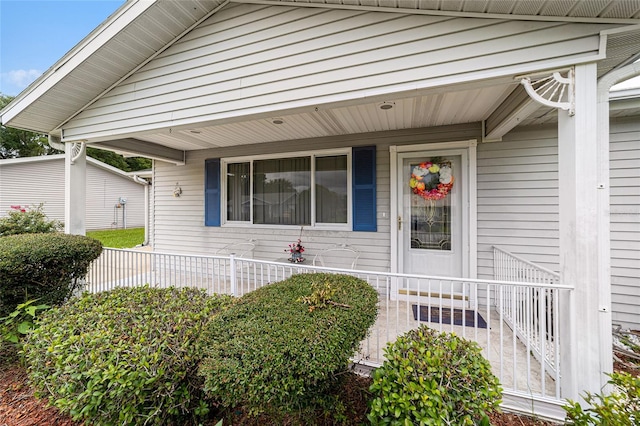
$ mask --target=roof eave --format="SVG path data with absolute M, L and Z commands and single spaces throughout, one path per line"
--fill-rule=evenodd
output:
M 69 51 L 59 60 L 12 100 L 7 106 L 0 111 L 0 117 L 2 125 L 11 126 L 11 120 L 26 109 L 30 104 L 43 95 L 62 79 L 70 74 L 78 64 L 90 57 L 116 34 L 121 31 L 158 0 L 128 0 L 87 36 Z M 48 133 L 55 129 L 41 128 L 34 128 L 25 130 Z
M 230 0 L 235 3 L 245 3 L 297 7 L 320 8 L 373 11 L 389 13 L 418 14 L 425 15 L 470 18 L 536 21 L 569 22 L 581 23 L 618 24 L 637 24 L 639 19 L 629 18 L 597 17 L 575 16 L 562 16 L 530 14 L 496 13 L 462 11 L 448 10 L 441 10 L 425 8 L 387 7 L 383 6 L 368 6 L 360 4 L 325 3 L 327 0 Z

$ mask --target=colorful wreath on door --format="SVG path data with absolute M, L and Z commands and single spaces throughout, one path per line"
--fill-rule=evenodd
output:
M 453 187 L 454 179 L 450 162 L 444 161 L 440 158 L 433 158 L 428 161 L 423 162 L 413 168 L 409 185 L 415 195 L 416 194 L 427 200 L 439 200 L 445 198 L 449 193 Z

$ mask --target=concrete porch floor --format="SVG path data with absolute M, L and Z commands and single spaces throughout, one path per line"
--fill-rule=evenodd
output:
M 419 321 L 415 319 L 411 305 L 417 303 L 404 301 L 391 301 L 381 300 L 378 318 L 367 340 L 362 343 L 358 358 L 366 364 L 380 364 L 384 361 L 383 350 L 387 343 L 395 340 L 399 336 L 424 324 L 439 332 L 454 333 L 458 336 L 478 343 L 482 350 L 482 355 L 489 360 L 494 374 L 498 377 L 503 388 L 527 394 L 556 398 L 556 383 L 545 365 L 545 375 L 541 363 L 514 333 L 506 323 L 500 320 L 499 313 L 492 309 L 488 314 L 486 307 L 482 307 L 477 311 L 487 323 L 488 328 L 443 324 L 436 322 Z

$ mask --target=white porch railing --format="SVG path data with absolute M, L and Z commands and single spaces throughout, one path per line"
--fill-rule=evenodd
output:
M 483 355 L 488 359 L 501 382 L 506 394 L 525 399 L 530 409 L 532 399 L 557 404 L 560 400 L 560 387 L 558 363 L 559 339 L 554 336 L 552 345 L 525 338 L 536 333 L 523 334 L 514 327 L 514 318 L 531 318 L 532 312 L 536 312 L 540 320 L 529 325 L 543 334 L 547 323 L 557 328 L 557 320 L 546 310 L 551 306 L 538 300 L 557 301 L 560 293 L 570 291 L 570 287 L 560 285 L 556 282 L 524 283 L 515 277 L 498 280 L 483 280 L 336 269 L 224 256 L 183 255 L 107 248 L 92 265 L 87 277 L 87 291 L 98 292 L 124 286 L 137 286 L 146 284 L 159 287 L 196 287 L 205 289 L 209 293 L 225 293 L 240 296 L 255 289 L 300 273 L 324 272 L 350 274 L 367 281 L 379 294 L 379 316 L 354 360 L 371 366 L 380 365 L 384 359 L 383 350 L 386 344 L 423 323 L 440 331 L 454 332 L 461 337 L 476 341 L 483 349 Z M 540 359 L 554 359 L 553 369 Z M 534 345 L 541 357 L 532 356 Z M 525 299 L 531 301 L 527 306 L 517 302 Z
M 505 322 L 513 329 L 518 337 L 524 342 L 528 342 L 535 357 L 539 360 L 544 360 L 549 371 L 555 373 L 559 372 L 559 341 L 557 337 L 557 330 L 559 330 L 558 297 L 546 288 L 537 288 L 515 289 L 503 293 L 497 306 L 498 310 L 503 313 Z M 521 258 L 503 249 L 494 246 L 494 279 L 499 280 L 505 280 L 550 285 L 557 285 L 560 281 L 559 274 Z

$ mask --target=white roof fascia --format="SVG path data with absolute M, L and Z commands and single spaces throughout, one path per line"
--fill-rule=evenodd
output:
M 611 91 L 609 95 L 609 98 L 611 101 L 622 100 L 640 98 L 640 87 L 636 88 L 626 89 L 621 90 Z
M 56 154 L 52 155 L 47 155 L 28 157 L 24 157 L 5 159 L 0 159 L 0 166 L 30 163 L 35 163 L 47 161 L 64 160 L 66 154 Z M 136 172 L 126 172 L 91 157 L 86 157 L 87 162 L 97 167 L 140 184 L 133 176 Z
M 35 101 L 65 77 L 80 64 L 91 56 L 114 36 L 125 29 L 128 25 L 158 0 L 128 0 L 105 21 L 74 47 L 14 99 L 2 112 L 2 124 L 7 123 L 25 108 Z
M 319 8 L 342 9 L 391 13 L 414 14 L 441 16 L 493 19 L 558 22 L 593 23 L 634 24 L 638 24 L 638 19 L 610 18 L 602 18 L 555 16 L 531 15 L 501 14 L 491 13 L 473 12 L 448 11 L 402 8 L 396 8 L 380 6 L 368 6 L 320 3 L 273 0 L 230 0 L 234 3 L 244 3 L 279 6 Z
M 129 172 L 125 172 L 130 176 L 137 176 L 143 178 L 152 178 L 153 174 L 153 173 L 152 169 L 144 169 L 146 170 L 141 170 Z
M 47 155 L 28 157 L 23 157 L 4 159 L 0 159 L 0 166 L 5 165 L 10 165 L 24 163 L 31 163 L 35 162 L 48 161 L 60 159 L 64 159 L 64 154 L 56 154 L 52 155 Z
M 120 176 L 128 180 L 131 180 L 136 183 L 141 184 L 140 182 L 136 181 L 136 179 L 127 172 L 95 159 L 91 157 L 87 156 L 86 159 L 88 163 L 92 164 L 97 167 L 112 173 Z

